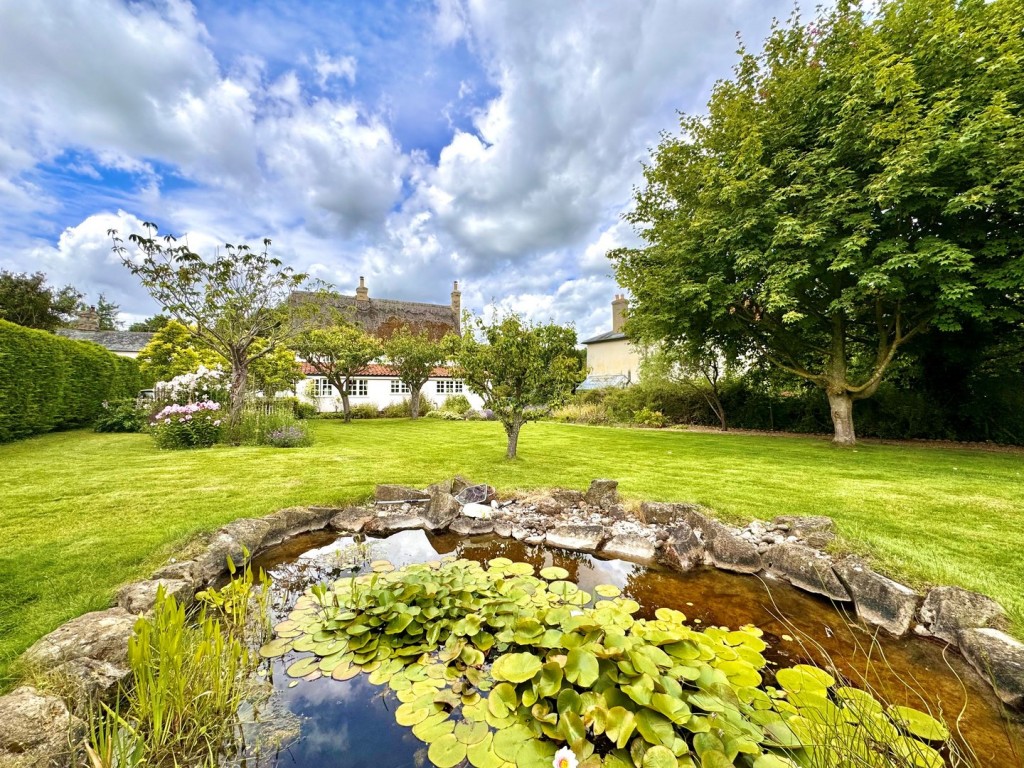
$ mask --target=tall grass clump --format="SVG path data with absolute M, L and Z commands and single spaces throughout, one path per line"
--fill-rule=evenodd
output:
M 569 402 L 553 410 L 551 416 L 553 420 L 565 423 L 594 424 L 608 424 L 611 420 L 607 407 L 602 403 Z
M 238 445 L 288 447 L 304 446 L 312 444 L 312 436 L 306 423 L 296 417 L 295 409 L 290 401 L 278 402 L 271 400 L 256 400 L 244 404 L 241 419 L 228 436 L 232 443 Z
M 92 714 L 86 753 L 91 768 L 135 768 L 139 766 L 199 766 L 213 768 L 234 751 L 240 726 L 239 709 L 254 691 L 251 682 L 260 658 L 249 647 L 265 639 L 269 630 L 268 606 L 269 590 L 262 573 L 256 583 L 249 569 L 222 589 L 199 593 L 199 611 L 191 617 L 182 603 L 160 591 L 151 617 L 140 617 L 129 645 L 130 684 L 122 690 L 115 707 L 103 706 Z

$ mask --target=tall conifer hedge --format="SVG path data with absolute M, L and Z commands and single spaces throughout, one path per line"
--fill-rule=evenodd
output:
M 43 331 L 25 328 L 0 319 L 0 443 L 54 430 L 78 427 L 90 424 L 97 418 L 104 401 L 135 396 L 143 385 L 135 359 L 119 356 L 96 344 L 68 339 Z

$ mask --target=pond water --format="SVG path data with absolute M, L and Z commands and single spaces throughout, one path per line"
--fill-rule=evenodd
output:
M 368 547 L 359 554 L 365 562 L 384 558 L 398 568 L 448 554 L 481 562 L 498 557 L 529 563 L 537 569 L 556 565 L 569 571 L 568 580 L 591 592 L 597 584 L 612 584 L 641 605 L 638 617 L 650 618 L 659 606 L 680 610 L 697 628 L 714 625 L 735 628 L 752 623 L 762 629 L 769 648 L 764 654 L 770 663 L 785 666 L 828 659 L 856 686 L 864 682 L 889 703 L 941 712 L 949 727 L 967 738 L 980 766 L 1024 766 L 1024 727 L 1002 719 L 999 703 L 988 686 L 959 655 L 936 642 L 919 638 L 897 639 L 869 634 L 847 613 L 782 583 L 706 569 L 680 574 L 618 560 L 609 560 L 492 537 L 468 539 L 453 534 L 429 535 L 417 530 L 394 534 L 385 539 L 366 539 Z M 275 706 L 296 715 L 301 720 L 301 735 L 276 754 L 248 760 L 249 765 L 307 768 L 390 768 L 429 766 L 425 745 L 406 727 L 396 724 L 394 712 L 400 703 L 387 686 L 371 685 L 364 674 L 344 682 L 325 678 L 296 682 L 283 673 L 288 665 L 307 654 L 292 652 L 272 661 L 268 677 L 275 689 Z M 337 570 L 338 552 L 352 553 L 353 538 L 322 532 L 298 537 L 256 559 L 252 565 L 265 569 L 275 581 L 278 616 L 284 617 L 306 586 L 319 580 L 335 580 L 351 573 Z M 907 689 L 925 693 L 927 703 Z

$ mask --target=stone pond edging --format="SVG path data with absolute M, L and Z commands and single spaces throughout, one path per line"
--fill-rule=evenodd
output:
M 552 547 L 661 566 L 681 573 L 702 566 L 784 580 L 797 588 L 853 607 L 861 621 L 896 636 L 914 633 L 937 638 L 957 648 L 991 685 L 1002 702 L 1011 710 L 1024 711 L 1024 645 L 1003 631 L 1009 623 L 1001 606 L 991 598 L 956 587 L 934 587 L 924 595 L 879 573 L 855 557 L 835 557 L 823 550 L 836 538 L 831 518 L 780 516 L 770 522 L 754 521 L 741 530 L 713 519 L 695 504 L 644 501 L 633 515 L 619 501 L 616 480 L 594 480 L 587 491 L 556 489 L 501 504 L 490 486 L 477 486 L 459 476 L 421 490 L 398 485 L 378 485 L 372 503 L 363 506 L 288 508 L 262 518 L 241 518 L 218 529 L 190 556 L 167 563 L 146 579 L 121 587 L 115 607 L 74 618 L 33 644 L 22 656 L 27 667 L 56 677 L 65 698 L 25 685 L 0 698 L 0 768 L 68 765 L 84 734 L 84 716 L 89 700 L 110 701 L 128 674 L 127 648 L 137 617 L 152 610 L 159 587 L 187 604 L 226 573 L 228 557 L 237 563 L 300 534 L 320 530 L 381 535 L 412 529 L 452 532 L 463 536 L 494 535 Z

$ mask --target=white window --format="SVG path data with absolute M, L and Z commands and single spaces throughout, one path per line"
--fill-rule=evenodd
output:
M 335 393 L 331 384 L 323 377 L 316 377 L 312 379 L 313 391 L 313 397 L 333 397 Z
M 368 383 L 366 379 L 351 379 L 349 383 L 348 389 L 350 396 L 360 397 L 364 397 L 368 396 Z
M 390 380 L 390 393 L 393 395 L 406 394 L 410 394 L 410 389 L 408 385 L 397 379 Z
M 443 379 L 436 382 L 436 390 L 437 394 L 462 394 L 464 390 L 464 384 L 462 380 Z

